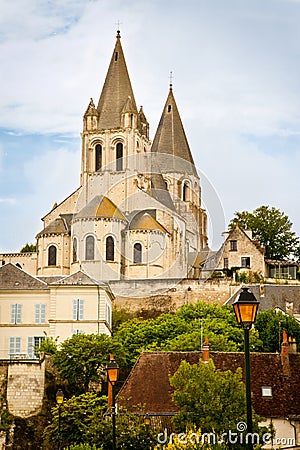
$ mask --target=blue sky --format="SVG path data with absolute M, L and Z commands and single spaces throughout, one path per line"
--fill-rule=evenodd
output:
M 173 71 L 174 94 L 197 167 L 203 180 L 204 200 L 211 218 L 211 243 L 215 240 L 236 211 L 251 210 L 264 204 L 277 207 L 289 216 L 296 232 L 300 235 L 300 210 L 298 206 L 300 147 L 300 95 L 299 90 L 300 68 L 300 0 L 294 0 L 149 0 L 15 0 L 11 2 L 0 0 L 0 212 L 0 251 L 17 251 L 27 242 L 34 242 L 35 236 L 42 228 L 41 218 L 50 210 L 54 202 L 59 202 L 77 188 L 79 183 L 82 117 L 91 97 L 98 100 L 113 49 L 119 20 L 123 46 L 137 104 L 142 105 L 150 125 L 150 133 L 153 138 L 168 92 L 169 72 Z M 214 192 L 213 201 L 220 203 L 216 209 L 211 205 L 210 192 Z

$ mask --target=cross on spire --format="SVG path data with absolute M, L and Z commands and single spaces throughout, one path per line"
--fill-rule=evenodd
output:
M 171 89 L 172 87 L 173 75 L 173 71 L 170 71 L 169 78 L 169 83 Z
M 117 37 L 120 37 L 120 25 L 123 23 L 118 20 L 116 24 L 117 26 Z

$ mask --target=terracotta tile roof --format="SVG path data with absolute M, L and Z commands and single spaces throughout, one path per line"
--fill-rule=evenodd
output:
M 35 278 L 13 264 L 9 263 L 1 267 L 0 268 L 0 289 L 3 290 L 44 290 L 49 288 L 46 283 Z
M 173 413 L 177 410 L 171 399 L 172 389 L 169 382 L 169 375 L 173 375 L 178 368 L 181 361 L 185 360 L 192 364 L 197 363 L 202 356 L 202 352 L 143 352 L 118 395 L 118 403 L 124 405 L 130 410 L 134 411 L 133 405 L 145 405 L 147 413 Z M 289 360 L 291 376 L 284 376 L 281 360 L 281 355 L 273 353 L 251 353 L 251 378 L 254 410 L 263 417 L 287 417 L 291 415 L 300 415 L 300 354 L 289 354 Z M 211 356 L 217 369 L 235 371 L 239 366 L 244 370 L 244 353 L 211 352 Z M 273 398 L 262 398 L 262 386 L 272 386 Z

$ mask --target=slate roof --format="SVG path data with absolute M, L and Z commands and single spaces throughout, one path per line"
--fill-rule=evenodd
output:
M 173 171 L 184 172 L 190 174 L 197 175 L 193 159 L 185 133 L 178 109 L 174 97 L 172 87 L 170 87 L 169 93 L 164 108 L 152 145 L 151 151 L 162 156 L 159 160 L 158 164 L 162 171 L 163 172 Z
M 169 376 L 174 374 L 179 367 L 181 361 L 185 360 L 192 364 L 196 364 L 202 356 L 202 352 L 143 352 L 118 395 L 118 404 L 124 405 L 131 411 L 135 411 L 134 405 L 145 405 L 144 412 L 160 414 L 176 413 L 177 409 L 172 401 L 171 395 L 173 390 L 169 382 Z M 281 360 L 281 355 L 273 353 L 251 353 L 251 384 L 253 395 L 253 407 L 257 414 L 263 417 L 284 418 L 293 415 L 300 415 L 300 353 L 289 354 L 290 376 L 284 375 Z M 244 373 L 244 353 L 211 352 L 210 355 L 217 369 L 234 371 L 240 366 Z M 273 398 L 262 398 L 262 386 L 272 386 Z
M 249 288 L 259 302 L 260 302 L 259 309 L 263 311 L 276 308 L 279 308 L 288 313 L 293 314 L 300 314 L 300 285 L 288 285 L 270 284 L 266 284 L 262 285 L 263 289 L 263 295 L 261 295 L 261 286 L 258 284 L 250 284 Z M 226 304 L 232 304 L 240 293 L 242 289 L 240 289 L 232 295 L 227 301 Z M 287 309 L 287 304 L 290 306 Z
M 59 217 L 52 222 L 47 226 L 39 233 L 38 233 L 37 237 L 44 235 L 51 234 L 62 234 L 69 233 L 69 230 L 66 221 L 61 217 Z
M 0 290 L 44 290 L 49 288 L 46 283 L 30 275 L 26 272 L 14 265 L 14 264 L 9 263 L 0 267 Z
M 72 286 L 73 285 L 94 286 L 101 285 L 106 286 L 106 284 L 95 280 L 82 271 L 81 272 L 80 270 L 75 273 L 65 277 L 62 277 L 58 280 L 53 281 L 50 285 L 68 285 Z

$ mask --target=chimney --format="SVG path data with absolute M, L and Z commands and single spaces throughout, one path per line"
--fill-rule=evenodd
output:
M 283 340 L 281 346 L 281 361 L 283 373 L 284 375 L 289 377 L 290 375 L 289 355 L 289 346 L 288 337 L 286 332 L 284 329 L 283 334 Z
M 112 387 L 111 383 L 107 380 L 108 390 L 108 407 L 109 409 L 112 405 Z M 112 354 L 110 354 L 110 360 L 113 360 L 114 359 L 114 355 Z
M 297 346 L 296 339 L 294 338 L 289 337 L 288 339 L 289 349 L 289 353 L 292 354 L 297 353 Z
M 203 344 L 202 351 L 202 355 L 203 361 L 206 365 L 209 361 L 209 347 L 208 336 L 205 336 L 205 340 Z

